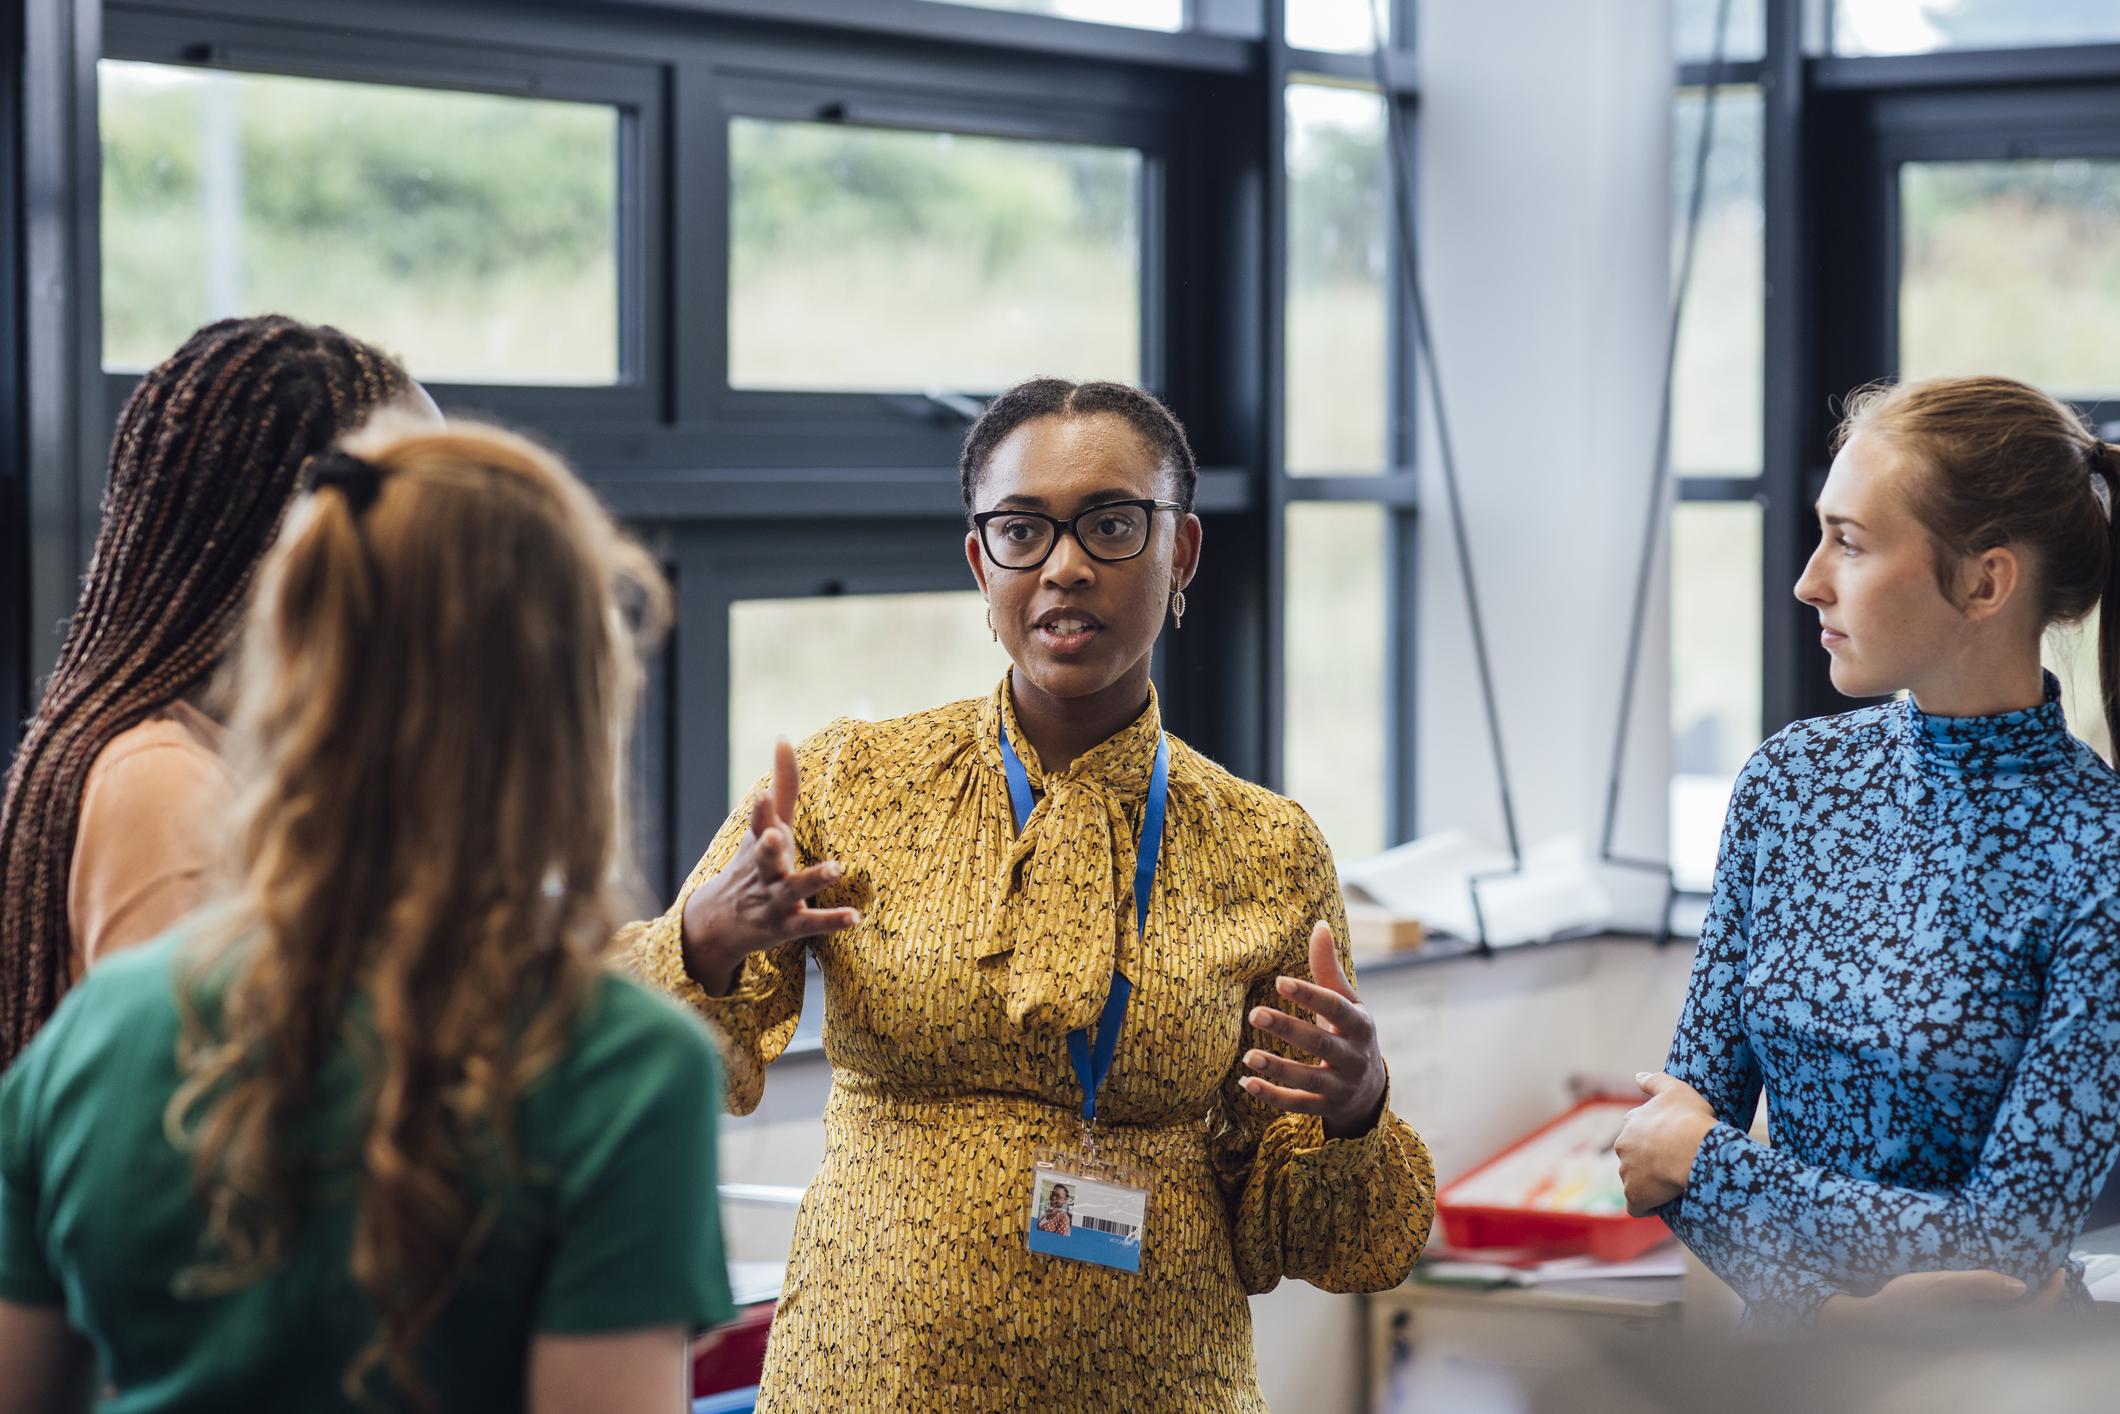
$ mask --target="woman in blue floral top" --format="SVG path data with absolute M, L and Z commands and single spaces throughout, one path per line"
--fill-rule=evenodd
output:
M 1755 752 L 1736 784 L 1691 984 L 1665 1071 L 1642 1079 L 1650 1100 L 1632 1115 L 1618 1145 L 1632 1211 L 1660 1213 L 1690 1249 L 1746 1299 L 1753 1323 L 1800 1324 L 1852 1300 L 1935 1289 L 1933 1273 L 1964 1272 L 1958 1290 L 2082 1299 L 2067 1250 L 2120 1148 L 2120 777 L 2067 730 L 2056 681 L 2041 670 L 2042 632 L 2103 607 L 2100 676 L 2108 727 L 2120 710 L 2120 557 L 2114 546 L 2115 455 L 2065 406 L 2022 383 L 1980 377 L 1872 390 L 1853 401 L 1818 508 L 1823 536 L 1795 591 L 1818 615 L 1838 691 L 1900 699 L 1790 726 Z M 1772 1145 L 1747 1136 L 1764 1092 Z

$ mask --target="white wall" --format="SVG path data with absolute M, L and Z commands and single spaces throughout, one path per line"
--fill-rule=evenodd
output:
M 1669 278 L 1671 65 L 1665 0 L 1427 0 L 1419 6 L 1421 98 L 1416 134 L 1421 257 L 1499 694 L 1521 829 L 1526 845 L 1568 830 L 1594 837 L 1601 814 L 1631 590 L 1653 456 Z M 1424 446 L 1417 765 L 1422 830 L 1461 824 L 1500 839 L 1500 824 L 1437 455 Z M 1665 590 L 1658 583 L 1639 685 L 1620 845 L 1662 857 L 1669 753 Z

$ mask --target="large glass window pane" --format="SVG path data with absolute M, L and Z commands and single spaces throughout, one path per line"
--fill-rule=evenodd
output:
M 1344 862 L 1366 857 L 1386 847 L 1387 630 L 1389 513 L 1381 506 L 1363 503 L 1295 503 L 1287 509 L 1284 647 L 1284 791 L 1307 809 L 1320 825 L 1337 859 Z
M 1387 44 L 1391 40 L 1392 0 L 1285 0 L 1286 43 L 1292 47 L 1324 52 L 1365 52 L 1372 49 L 1378 25 Z M 1378 12 L 1374 23 L 1371 17 L 1372 3 Z
M 738 117 L 730 124 L 731 204 L 729 379 L 733 387 L 762 389 L 996 392 L 1031 375 L 1140 381 L 1142 154 L 1125 149 Z
M 1996 48 L 2120 41 L 2120 4 L 2112 0 L 1887 0 L 1833 0 L 1834 46 L 1844 54 L 1905 54 L 1949 48 Z
M 1679 62 L 1707 63 L 1714 58 L 1718 13 L 1721 0 L 1674 0 L 1675 51 Z M 1724 54 L 1727 63 L 1760 60 L 1765 51 L 1765 7 L 1761 0 L 1731 0 Z
M 141 369 L 159 362 L 202 322 L 269 311 L 336 325 L 403 357 L 415 376 L 435 382 L 609 384 L 619 377 L 617 231 L 620 114 L 610 106 L 104 60 L 100 66 L 103 353 L 106 368 Z
M 2092 396 L 2120 391 L 2120 364 L 2115 363 L 2113 330 L 2120 325 L 2120 159 L 1907 163 L 1899 169 L 1903 237 L 1900 297 L 1900 373 L 1906 377 L 1982 373 L 2015 376 L 2061 395 Z
M 1296 83 L 1287 90 L 1287 159 L 1289 175 L 1286 349 L 1286 466 L 1293 473 L 1377 473 L 1386 467 L 1388 364 L 1386 113 L 1382 99 L 1372 91 Z
M 986 8 L 1026 12 L 1084 21 L 1170 31 L 1182 29 L 1184 21 L 1184 0 L 942 0 L 948 3 Z
M 1671 858 L 1681 888 L 1706 889 L 1711 882 L 1721 827 L 1734 780 L 1761 737 L 1762 514 L 1756 502 L 1681 503 L 1674 512 L 1672 556 L 1672 690 L 1673 771 L 1670 802 Z
M 730 808 L 770 769 L 775 738 L 797 741 L 840 717 L 881 720 L 992 692 L 1008 667 L 1008 657 L 988 633 L 982 595 L 968 591 L 738 601 L 730 607 Z
M 1702 222 L 1680 335 L 1673 393 L 1672 464 L 1682 475 L 1757 475 L 1762 462 L 1764 347 L 1764 217 L 1762 187 L 1762 103 L 1757 89 L 1725 90 L 1718 96 Z M 1684 91 L 1676 99 L 1673 260 L 1679 259 L 1692 192 L 1694 157 L 1703 124 L 1704 94 Z

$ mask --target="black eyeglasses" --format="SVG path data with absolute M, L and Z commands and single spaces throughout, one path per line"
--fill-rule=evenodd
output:
M 1138 556 L 1147 545 L 1154 511 L 1185 509 L 1180 503 L 1161 500 L 1143 499 L 1104 502 L 1084 509 L 1066 521 L 1031 510 L 1003 509 L 979 513 L 971 517 L 988 557 L 996 566 L 1017 570 L 1036 569 L 1048 559 L 1063 532 L 1072 534 L 1088 555 L 1101 562 L 1119 562 Z

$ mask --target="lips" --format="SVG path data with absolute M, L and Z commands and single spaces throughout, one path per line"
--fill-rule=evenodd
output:
M 1829 650 L 1848 641 L 1848 634 L 1821 623 L 1820 639 L 1823 646 Z
M 1059 656 L 1071 656 L 1083 652 L 1105 628 L 1104 623 L 1096 616 L 1078 608 L 1058 607 L 1043 612 L 1033 623 L 1034 634 L 1050 651 Z

